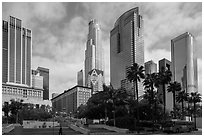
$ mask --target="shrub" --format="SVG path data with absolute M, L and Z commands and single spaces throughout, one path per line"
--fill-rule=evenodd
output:
M 116 118 L 116 127 L 129 129 L 130 130 L 135 130 L 135 119 L 132 117 L 120 117 Z M 113 124 L 114 122 L 114 120 L 112 119 L 108 121 L 107 120 L 107 125 L 111 126 L 115 125 Z

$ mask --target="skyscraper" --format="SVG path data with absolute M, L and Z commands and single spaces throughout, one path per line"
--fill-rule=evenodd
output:
M 32 52 L 32 35 L 31 30 L 22 27 L 22 22 L 20 19 L 10 16 L 9 18 L 9 22 L 3 20 L 2 23 L 2 102 L 7 102 L 7 103 L 12 99 L 23 99 L 25 104 L 26 103 L 41 104 L 45 103 L 43 101 L 43 91 L 42 86 L 40 86 L 42 79 L 43 78 L 37 77 L 39 78 L 36 77 L 34 85 L 32 85 L 31 76 L 31 72 Z
M 4 83 L 8 82 L 8 23 L 7 21 L 3 21 L 2 24 L 2 83 Z
M 39 71 L 37 74 L 33 73 L 32 74 L 32 87 L 38 89 L 43 89 L 43 77 L 39 75 Z
M 150 74 L 158 72 L 157 71 L 157 64 L 155 63 L 151 60 L 147 62 L 145 62 L 145 74 Z
M 104 80 L 104 63 L 103 50 L 101 40 L 101 31 L 99 23 L 94 19 L 89 22 L 89 29 L 88 38 L 86 46 L 85 57 L 85 86 L 88 86 L 89 80 L 88 82 L 89 72 L 90 72 L 94 69 L 96 69 L 102 71 L 103 71 L 103 82 Z
M 197 91 L 198 86 L 197 83 L 197 59 L 195 51 L 194 38 L 194 37 L 191 33 L 187 32 L 171 40 L 171 52 L 172 64 L 172 68 L 173 80 L 179 82 L 181 85 L 183 90 L 185 89 L 188 93 Z
M 43 100 L 49 100 L 49 69 L 41 67 L 38 67 L 37 70 L 39 73 L 39 75 L 43 77 L 43 91 L 44 89 L 43 94 Z
M 127 68 L 135 63 L 144 66 L 144 50 L 143 29 L 143 21 L 142 17 L 139 13 L 139 8 L 137 7 L 132 9 L 131 9 L 120 16 L 115 23 L 113 28 L 110 33 L 110 81 L 114 88 L 120 88 L 122 83 L 124 84 L 129 82 L 126 78 L 127 72 Z M 139 97 L 143 92 L 143 88 L 142 83 L 139 83 L 138 85 Z
M 80 70 L 77 74 L 77 85 L 80 86 L 84 86 L 83 74 L 83 70 Z
M 3 36 L 2 34 L 3 40 L 3 54 L 2 58 L 3 70 L 2 68 L 3 75 L 2 80 L 5 84 L 7 82 L 11 83 L 24 84 L 28 86 L 31 86 L 31 51 L 32 47 L 31 42 L 31 30 L 24 28 L 22 28 L 21 24 L 22 24 L 21 20 L 14 17 L 10 16 L 9 24 L 7 21 L 3 21 Z
M 163 87 L 163 85 L 159 85 L 158 92 L 159 97 L 162 101 L 162 102 L 166 107 L 167 110 L 172 110 L 173 108 L 173 96 L 171 92 L 167 92 L 167 87 L 168 85 L 167 84 Z M 159 72 L 161 72 L 164 68 L 164 70 L 168 70 L 172 72 L 172 63 L 168 60 L 164 58 L 164 59 L 159 60 Z M 163 92 L 164 90 L 163 88 L 165 88 L 165 93 Z

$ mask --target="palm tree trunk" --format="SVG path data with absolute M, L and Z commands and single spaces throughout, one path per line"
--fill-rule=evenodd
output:
M 137 81 L 136 79 L 135 84 L 136 97 L 136 101 L 137 107 L 136 105 L 137 111 L 137 131 L 139 134 L 139 126 L 138 128 L 139 120 L 139 103 L 138 105 L 139 101 L 138 98 L 139 100 L 138 93 L 138 88 Z
M 184 119 L 184 101 L 182 99 L 182 119 Z
M 196 130 L 196 103 L 194 101 L 194 116 L 195 128 Z
M 18 113 L 17 111 L 16 118 L 16 123 L 18 123 Z
M 114 126 L 116 126 L 116 122 L 115 113 L 115 103 L 113 102 L 114 111 L 113 112 L 114 124 Z
M 164 115 L 163 119 L 164 117 L 164 121 L 166 118 L 165 117 L 166 105 L 166 99 L 165 94 L 166 96 L 165 91 L 165 84 L 163 84 L 163 99 L 164 111 L 163 109 L 164 113 L 163 111 Z
M 175 103 L 175 90 L 173 93 L 173 108 L 175 109 L 176 108 Z
M 151 96 L 152 104 L 154 101 L 154 96 L 153 92 L 154 88 L 152 83 L 151 85 L 151 89 L 152 95 Z M 152 106 L 152 123 L 154 124 L 154 110 Z M 154 131 L 154 125 L 153 126 L 153 133 Z

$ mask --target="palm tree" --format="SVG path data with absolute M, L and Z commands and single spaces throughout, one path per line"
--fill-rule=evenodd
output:
M 191 92 L 189 99 L 189 103 L 193 103 L 194 109 L 193 108 L 194 112 L 194 116 L 195 126 L 195 130 L 196 128 L 196 104 L 200 102 L 201 102 L 201 94 L 197 92 Z
M 169 92 L 172 92 L 173 94 L 173 108 L 176 108 L 175 97 L 176 92 L 180 91 L 181 89 L 181 84 L 176 81 L 172 82 L 171 82 L 167 88 L 168 93 Z
M 135 85 L 134 89 L 135 99 L 138 99 L 138 82 L 142 81 L 140 80 L 145 78 L 144 71 L 144 67 L 142 66 L 140 66 L 136 63 L 133 64 L 133 65 L 128 68 L 127 74 L 127 78 L 130 82 L 134 82 L 134 87 Z
M 110 86 L 105 86 L 104 84 L 103 88 L 104 86 L 105 99 L 102 101 L 106 104 L 105 105 L 105 108 L 106 106 L 108 103 L 111 103 L 113 107 L 113 111 L 114 123 L 114 127 L 115 125 L 115 117 L 116 107 L 119 106 L 123 106 L 127 104 L 128 104 L 128 100 L 127 100 L 130 95 L 129 95 L 125 89 L 117 89 L 117 90 L 113 88 L 113 87 L 110 83 Z M 106 109 L 105 112 L 106 110 L 105 114 L 106 112 L 107 114 L 107 108 L 104 109 Z
M 164 115 L 165 117 L 166 105 L 166 99 L 165 94 L 166 96 L 166 90 L 165 86 L 167 83 L 168 85 L 171 80 L 172 74 L 170 70 L 166 70 L 163 66 L 160 72 L 159 70 L 158 76 L 159 80 L 159 82 L 162 86 L 163 92 L 163 99 L 164 111 Z
M 148 100 L 149 105 L 150 109 L 153 104 L 154 104 L 154 110 L 155 110 L 154 112 L 156 113 L 156 103 L 158 102 L 157 93 L 154 89 L 154 87 L 158 88 L 159 86 L 158 77 L 158 73 L 153 73 L 151 74 L 147 74 L 143 82 L 143 84 L 145 87 L 146 91 L 144 95 L 144 98 Z M 152 111 L 152 120 L 154 123 L 154 116 L 157 115 L 153 113 L 153 108 Z
M 137 123 L 139 123 L 139 111 L 138 98 L 139 100 L 138 93 L 138 82 L 140 82 L 142 78 L 143 79 L 145 78 L 144 71 L 144 67 L 142 66 L 140 66 L 136 63 L 133 64 L 133 65 L 128 68 L 127 74 L 127 78 L 129 81 L 134 83 L 134 99 L 135 97 L 137 104 L 136 102 L 137 106 Z M 138 129 L 137 132 L 139 132 L 139 129 L 137 128 Z
M 176 97 L 176 102 L 181 103 L 182 107 L 182 117 L 184 117 L 184 101 L 187 101 L 188 99 L 189 93 L 185 92 L 185 90 L 184 90 L 180 92 L 179 92 Z

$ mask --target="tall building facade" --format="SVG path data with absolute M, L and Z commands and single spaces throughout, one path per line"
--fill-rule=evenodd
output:
M 124 86 L 128 84 L 128 80 L 126 79 L 127 73 L 127 68 L 135 63 L 144 66 L 144 48 L 143 29 L 144 29 L 143 25 L 143 21 L 142 17 L 139 13 L 139 8 L 138 7 L 131 9 L 120 16 L 115 23 L 113 28 L 110 33 L 110 81 L 114 88 L 120 88 L 122 83 Z M 139 95 L 140 97 L 143 93 L 143 87 L 142 83 L 139 83 L 138 86 Z
M 145 62 L 145 74 L 150 74 L 158 72 L 157 71 L 157 64 L 155 63 L 151 60 L 147 62 Z
M 3 20 L 2 25 L 2 83 L 4 83 L 8 82 L 8 22 Z
M 10 15 L 9 22 L 5 21 L 2 22 L 3 27 L 2 30 L 3 30 L 2 37 L 2 52 L 3 50 L 2 59 L 2 67 L 3 65 L 2 74 L 2 82 L 5 83 L 9 83 L 24 84 L 28 86 L 31 86 L 31 56 L 32 44 L 31 46 L 32 37 L 31 30 L 22 27 L 22 21 L 19 19 L 11 16 Z
M 83 70 L 80 70 L 77 74 L 77 85 L 82 86 L 84 86 L 84 80 L 83 77 L 84 79 L 83 74 Z
M 31 103 L 39 106 L 40 105 L 45 104 L 47 103 L 43 101 L 43 98 L 42 77 L 38 76 L 31 77 L 32 75 L 31 69 L 32 57 L 32 33 L 30 29 L 27 29 L 22 26 L 22 22 L 20 19 L 10 16 L 8 21 L 3 20 L 2 23 L 2 103 L 8 103 L 12 99 L 16 100 L 21 99 L 23 100 L 23 103 Z
M 86 46 L 85 55 L 85 86 L 88 86 L 89 81 L 90 82 L 88 78 L 89 76 L 89 72 L 90 72 L 94 69 L 96 69 L 102 71 L 103 71 L 103 75 L 104 73 L 104 53 L 101 41 L 101 31 L 100 26 L 97 20 L 94 19 L 89 22 L 89 29 L 88 38 Z M 103 82 L 104 80 L 104 75 L 103 76 Z M 94 83 L 93 86 L 95 86 Z
M 49 100 L 49 69 L 48 68 L 38 67 L 37 70 L 39 73 L 39 75 L 43 77 L 43 100 Z
M 164 105 L 165 105 L 167 110 L 172 110 L 173 108 L 173 96 L 171 92 L 167 92 L 167 85 L 168 87 L 167 83 L 164 87 L 162 85 L 159 85 L 158 92 L 159 97 Z M 161 72 L 163 70 L 168 70 L 172 72 L 172 63 L 168 60 L 164 58 L 164 59 L 159 60 L 159 72 Z M 163 92 L 164 90 L 165 87 L 165 91 L 166 91 L 165 93 Z
M 37 72 L 32 70 L 32 86 L 34 88 L 43 89 L 43 78 L 44 77 L 40 76 L 39 72 L 35 73 L 33 73 L 33 72 Z
M 196 92 L 198 88 L 197 63 L 196 50 L 194 37 L 191 33 L 187 32 L 171 40 L 171 51 L 172 65 L 173 81 L 176 81 L 180 83 L 181 85 L 183 90 L 184 90 L 188 93 L 192 92 Z

